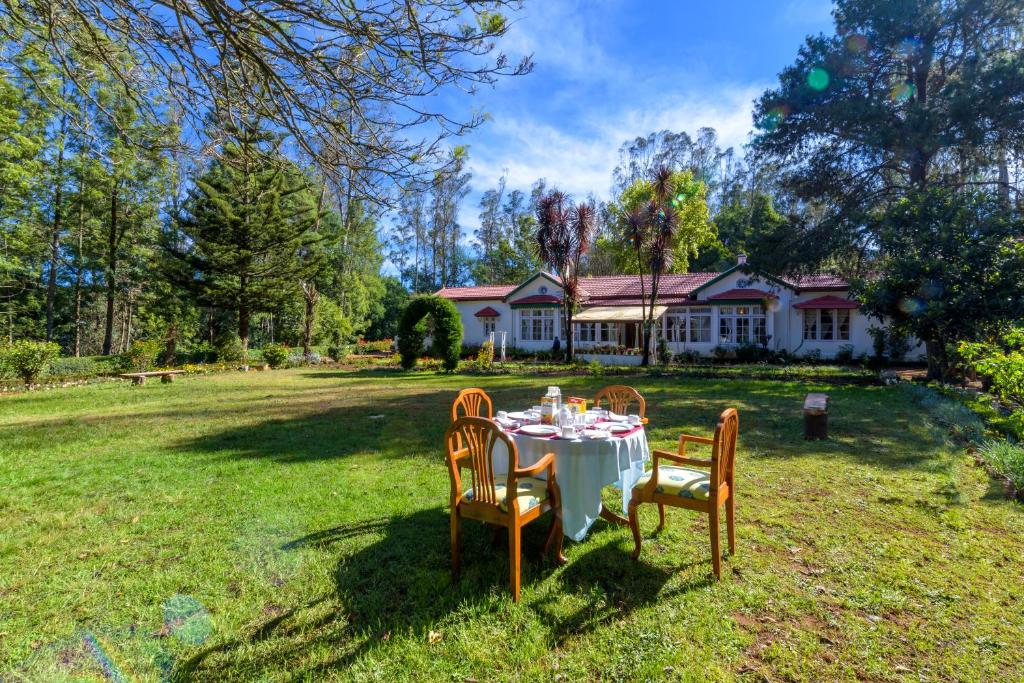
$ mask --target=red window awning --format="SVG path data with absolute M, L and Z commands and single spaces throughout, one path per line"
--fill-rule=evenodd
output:
M 500 317 L 500 313 L 496 310 L 490 306 L 486 306 L 475 313 L 475 317 Z

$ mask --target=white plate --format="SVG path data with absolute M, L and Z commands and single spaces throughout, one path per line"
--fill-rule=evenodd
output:
M 586 429 L 583 433 L 585 438 L 594 440 L 601 439 L 607 439 L 610 437 L 610 433 L 606 430 L 592 429 Z
M 622 433 L 630 431 L 636 427 L 627 424 L 614 423 L 607 425 L 608 430 L 614 433 Z
M 624 422 L 628 421 L 628 417 L 625 415 L 619 415 L 615 413 L 609 413 L 608 419 L 614 422 Z
M 531 417 L 528 413 L 521 411 L 517 411 L 508 413 L 508 418 L 512 420 L 521 421 L 529 419 Z
M 520 428 L 519 432 L 525 434 L 533 436 L 550 436 L 559 433 L 560 431 L 557 427 L 550 425 L 526 425 Z

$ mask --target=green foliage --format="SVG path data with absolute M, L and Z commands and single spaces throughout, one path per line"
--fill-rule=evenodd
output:
M 1020 283 L 1024 281 L 1024 244 L 1020 240 L 1024 225 L 1020 217 L 1008 211 L 999 197 L 985 193 L 963 191 L 955 193 L 938 190 L 915 194 L 894 204 L 879 220 L 879 248 L 884 255 L 881 277 L 860 283 L 859 294 L 864 299 L 864 313 L 889 319 L 891 334 L 915 336 L 926 343 L 932 378 L 945 377 L 950 367 L 946 346 L 983 337 L 989 332 L 1000 327 L 1004 321 L 1024 319 L 1024 297 L 1020 297 Z
M 488 371 L 493 367 L 494 357 L 494 343 L 488 340 L 483 342 L 476 356 L 475 362 L 477 370 L 482 371 Z
M 841 344 L 834 358 L 836 363 L 843 365 L 851 365 L 854 361 L 854 346 L 851 344 Z
M 1007 403 L 1017 406 L 1018 410 L 1024 411 L 1024 326 L 1008 330 L 998 341 L 980 342 L 962 342 L 958 349 L 961 357 L 990 382 L 992 391 Z
M 402 359 L 402 367 L 407 370 L 412 369 L 423 350 L 423 346 L 427 331 L 427 319 L 432 320 L 433 353 L 442 359 L 444 369 L 450 373 L 457 368 L 461 349 L 463 330 L 460 316 L 455 306 L 450 300 L 430 295 L 411 298 L 402 314 L 399 326 L 399 349 Z
M 0 348 L 0 366 L 21 378 L 26 385 L 30 384 L 45 371 L 51 362 L 60 355 L 60 346 L 51 342 L 41 342 L 25 340 L 19 340 Z
M 288 347 L 282 344 L 273 343 L 265 345 L 261 349 L 264 361 L 273 368 L 278 368 L 284 366 L 288 359 L 290 351 Z
M 663 365 L 668 365 L 672 359 L 672 355 L 667 342 L 664 337 L 659 336 L 657 340 L 657 355 L 659 363 Z
M 603 364 L 596 360 L 591 360 L 587 366 L 588 374 L 594 378 L 602 378 L 605 373 L 605 368 Z
M 63 357 L 52 359 L 46 372 L 46 377 L 57 379 L 81 379 L 108 374 L 116 370 L 116 358 L 110 357 L 101 357 L 85 356 L 81 357 Z
M 932 421 L 948 430 L 956 438 L 966 443 L 977 444 L 983 440 L 985 435 L 985 425 L 982 419 L 973 411 L 961 402 L 947 397 L 928 387 L 917 385 L 903 385 L 902 389 L 920 406 Z
M 232 363 L 239 363 L 247 360 L 247 354 L 240 338 L 233 334 L 226 334 L 217 339 L 215 345 L 216 360 L 219 362 Z
M 979 448 L 979 455 L 999 474 L 1005 477 L 1010 481 L 1017 493 L 1018 497 L 1024 496 L 1024 446 L 1004 440 L 990 440 L 983 443 Z
M 131 372 L 144 372 L 152 369 L 162 349 L 162 344 L 155 340 L 139 340 L 132 343 L 128 350 L 119 355 L 117 365 L 122 371 Z
M 391 352 L 393 345 L 393 339 L 388 339 L 374 340 L 370 341 L 361 339 L 357 344 L 355 351 L 357 354 L 380 353 L 387 353 Z

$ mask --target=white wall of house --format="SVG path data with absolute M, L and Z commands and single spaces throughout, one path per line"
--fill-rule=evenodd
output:
M 849 292 L 830 290 L 796 292 L 787 286 L 762 276 L 735 271 L 701 290 L 696 295 L 699 305 L 670 305 L 660 321 L 659 332 L 667 334 L 669 320 L 682 323 L 682 336 L 677 329 L 668 345 L 673 354 L 691 350 L 701 355 L 712 355 L 716 347 L 738 346 L 741 342 L 735 334 L 750 329 L 750 338 L 755 337 L 758 324 L 763 324 L 772 350 L 787 350 L 798 355 L 818 352 L 824 358 L 833 358 L 845 346 L 850 346 L 855 356 L 873 353 L 873 340 L 868 329 L 881 324 L 856 309 L 831 310 L 823 321 L 819 309 L 794 309 L 795 304 L 829 295 L 845 298 Z M 462 319 L 465 345 L 476 346 L 487 340 L 485 322 L 494 322 L 496 343 L 500 344 L 500 331 L 506 332 L 506 347 L 534 351 L 550 350 L 556 335 L 564 348 L 566 337 L 559 308 L 523 308 L 510 306 L 510 302 L 529 296 L 547 294 L 561 296 L 557 283 L 540 273 L 504 299 L 454 301 Z M 740 303 L 716 303 L 711 298 L 730 289 L 762 289 L 776 296 L 765 311 L 758 300 Z M 551 334 L 539 340 L 523 338 L 523 317 L 544 310 L 552 312 Z M 604 327 L 595 341 L 576 340 L 578 350 L 625 343 L 622 326 L 632 323 L 617 323 L 614 328 Z M 734 323 L 731 340 L 722 337 L 722 317 L 745 318 L 742 323 Z M 805 316 L 815 316 L 816 338 L 805 339 Z M 484 320 L 474 315 L 488 305 L 501 315 L 491 320 Z M 917 359 L 923 352 L 915 340 L 906 359 Z M 839 319 L 849 312 L 849 331 L 840 333 Z M 608 338 L 612 328 L 618 338 Z M 831 327 L 831 335 L 823 333 Z

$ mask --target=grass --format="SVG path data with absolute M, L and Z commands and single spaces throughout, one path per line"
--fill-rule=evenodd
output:
M 639 562 L 629 560 L 629 530 L 598 523 L 583 543 L 565 545 L 569 563 L 560 569 L 539 558 L 546 525 L 526 529 L 522 603 L 509 601 L 505 553 L 481 526 L 467 523 L 462 580 L 453 585 L 448 574 L 447 479 L 440 448 L 449 402 L 458 387 L 482 384 L 502 407 L 531 404 L 550 379 L 296 369 L 266 373 L 226 373 L 137 388 L 111 383 L 0 398 L 0 680 L 27 680 L 680 680 L 821 681 L 1018 680 L 1024 665 L 1024 507 L 1007 501 L 986 474 L 900 388 L 648 377 L 630 381 L 648 397 L 652 447 L 672 447 L 678 432 L 708 433 L 722 408 L 735 405 L 742 415 L 738 470 L 738 555 L 726 561 L 723 581 L 711 582 L 706 520 L 695 514 L 670 510 L 667 530 L 655 537 L 656 510 L 641 511 L 646 545 Z M 799 406 L 809 390 L 825 390 L 832 396 L 829 442 L 803 442 Z M 565 394 L 592 395 L 604 380 L 570 376 L 559 381 Z

